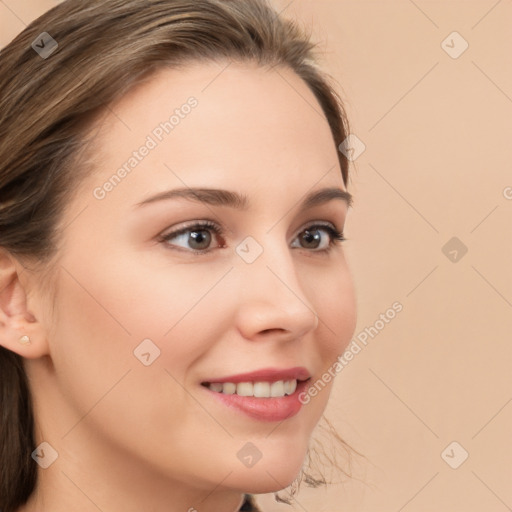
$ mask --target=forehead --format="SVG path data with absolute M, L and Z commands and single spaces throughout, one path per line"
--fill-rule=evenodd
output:
M 123 181 L 129 182 L 136 192 L 150 187 L 156 191 L 162 182 L 167 186 L 233 185 L 245 192 L 249 189 L 274 187 L 289 191 L 290 182 L 303 182 L 306 189 L 323 179 L 322 185 L 343 187 L 336 149 L 328 123 L 317 100 L 305 82 L 289 68 L 264 68 L 252 63 L 226 62 L 219 63 L 196 63 L 180 69 L 164 69 L 147 78 L 109 108 L 95 134 L 94 145 L 95 168 L 94 183 L 106 179 L 121 168 L 125 169 Z M 122 188 L 128 193 L 128 186 Z

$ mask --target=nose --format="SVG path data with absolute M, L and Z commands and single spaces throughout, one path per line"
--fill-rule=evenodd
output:
M 239 303 L 236 322 L 240 332 L 248 340 L 277 339 L 284 341 L 298 339 L 317 328 L 319 320 L 313 306 L 304 292 L 303 286 L 298 277 L 296 268 L 289 250 L 285 246 L 285 250 L 272 254 L 267 250 L 252 264 L 241 263 L 237 270 L 238 277 Z

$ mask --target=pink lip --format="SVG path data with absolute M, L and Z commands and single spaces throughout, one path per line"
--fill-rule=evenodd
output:
M 235 394 L 229 395 L 212 391 L 206 387 L 202 388 L 215 399 L 235 411 L 240 412 L 256 420 L 262 421 L 273 422 L 283 421 L 292 417 L 299 413 L 303 405 L 299 398 L 300 393 L 304 391 L 308 385 L 308 381 L 302 381 L 298 383 L 296 391 L 292 394 L 287 396 L 276 398 L 266 398 L 246 397 Z
M 299 398 L 300 393 L 306 389 L 311 374 L 303 367 L 297 367 L 281 370 L 272 368 L 264 369 L 248 373 L 228 376 L 207 381 L 209 383 L 223 383 L 228 382 L 232 383 L 247 382 L 274 382 L 282 380 L 298 380 L 297 387 L 294 393 L 283 397 L 267 398 L 246 397 L 235 394 L 229 395 L 213 391 L 204 385 L 203 389 L 215 399 L 232 410 L 243 413 L 255 420 L 271 422 L 283 421 L 294 416 L 299 413 L 303 405 Z
M 204 382 L 211 383 L 223 383 L 228 382 L 232 383 L 249 382 L 276 382 L 282 380 L 294 380 L 303 381 L 309 379 L 311 375 L 306 368 L 302 367 L 292 367 L 294 368 L 282 369 L 268 368 L 246 373 L 216 378 Z

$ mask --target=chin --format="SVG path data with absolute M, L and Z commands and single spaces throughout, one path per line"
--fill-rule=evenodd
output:
M 288 457 L 284 455 L 278 460 L 274 457 L 266 461 L 261 460 L 252 467 L 233 473 L 230 478 L 229 486 L 234 487 L 243 492 L 257 494 L 261 494 L 275 492 L 282 490 L 292 484 L 299 474 L 304 462 L 304 457 L 299 458 L 295 453 L 291 459 L 288 453 Z

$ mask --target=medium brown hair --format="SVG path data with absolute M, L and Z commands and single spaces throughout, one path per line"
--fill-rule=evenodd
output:
M 348 132 L 347 122 L 340 99 L 327 76 L 315 64 L 315 45 L 308 34 L 294 22 L 284 19 L 264 0 L 67 0 L 35 20 L 0 53 L 0 247 L 19 258 L 45 268 L 58 251 L 59 219 L 74 190 L 88 171 L 80 157 L 86 145 L 86 131 L 98 116 L 136 84 L 162 68 L 182 66 L 192 62 L 222 60 L 250 61 L 262 66 L 291 68 L 309 87 L 318 101 L 331 129 L 333 142 L 336 146 L 344 140 Z M 27 501 L 35 488 L 37 477 L 36 465 L 30 456 L 34 448 L 34 423 L 29 388 L 21 357 L 0 346 L 0 509 L 4 512 L 13 512 Z M 59 44 L 54 52 L 44 56 L 35 50 L 44 46 L 42 32 L 46 32 Z M 343 181 L 348 186 L 348 160 L 338 151 Z

